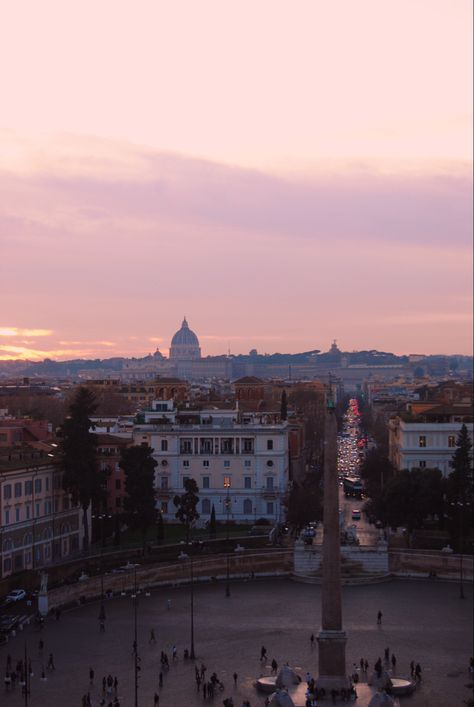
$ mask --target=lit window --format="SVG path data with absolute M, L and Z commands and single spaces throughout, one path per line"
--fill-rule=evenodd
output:
M 419 437 L 419 441 L 418 446 L 421 448 L 425 448 L 426 446 L 426 436 L 424 435 L 420 435 Z
M 449 435 L 448 438 L 448 447 L 450 448 L 454 448 L 456 445 L 456 439 L 454 435 Z
M 224 488 L 230 488 L 231 486 L 231 477 L 229 476 L 224 476 Z

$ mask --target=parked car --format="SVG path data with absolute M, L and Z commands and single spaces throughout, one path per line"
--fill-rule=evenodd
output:
M 361 511 L 357 509 L 353 509 L 352 512 L 352 520 L 361 520 Z
M 12 591 L 7 595 L 6 599 L 6 603 L 18 602 L 26 598 L 27 593 L 25 590 L 21 589 L 16 589 Z

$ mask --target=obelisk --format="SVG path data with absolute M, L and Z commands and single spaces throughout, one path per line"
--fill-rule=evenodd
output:
M 322 570 L 322 614 L 321 629 L 317 637 L 319 648 L 319 666 L 317 684 L 318 688 L 324 687 L 326 691 L 336 689 L 347 688 L 350 683 L 346 673 L 345 653 L 346 635 L 342 627 L 342 612 L 340 554 L 339 506 L 339 493 L 337 469 L 337 424 L 334 404 L 330 399 L 326 405 L 325 424 L 324 483 L 324 508 Z

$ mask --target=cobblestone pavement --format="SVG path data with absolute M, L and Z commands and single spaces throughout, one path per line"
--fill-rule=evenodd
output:
M 397 656 L 397 675 L 407 676 L 411 660 L 420 661 L 423 671 L 422 688 L 404 703 L 410 707 L 454 707 L 463 705 L 471 692 L 464 686 L 473 680 L 467 669 L 472 651 L 472 587 L 466 587 L 466 600 L 459 600 L 457 584 L 396 580 L 383 584 L 343 588 L 344 622 L 348 636 L 347 651 L 348 670 L 364 656 L 372 664 L 387 646 Z M 247 698 L 253 707 L 263 704 L 263 698 L 256 695 L 252 682 L 262 672 L 270 672 L 269 665 L 261 665 L 259 659 L 261 645 L 267 648 L 269 663 L 274 656 L 280 665 L 287 661 L 303 674 L 317 670 L 317 648 L 311 649 L 309 639 L 312 632 L 316 634 L 320 623 L 320 587 L 280 579 L 231 584 L 231 597 L 225 598 L 222 584 L 195 587 L 195 641 L 198 666 L 203 660 L 210 674 L 214 670 L 225 684 L 225 690 L 213 699 L 214 705 L 221 705 L 224 697 L 232 696 L 237 707 Z M 50 618 L 41 634 L 36 628 L 28 627 L 0 649 L 0 664 L 4 670 L 8 653 L 14 661 L 23 656 L 25 640 L 32 658 L 33 675 L 29 703 L 33 707 L 81 707 L 81 696 L 90 689 L 94 707 L 100 703 L 99 683 L 105 674 L 118 675 L 120 706 L 133 706 L 133 601 L 129 596 L 106 601 L 106 633 L 100 634 L 98 628 L 99 604 L 93 604 L 64 613 L 59 621 Z M 183 661 L 183 649 L 189 646 L 189 588 L 153 591 L 150 598 L 141 593 L 138 606 L 139 648 L 142 669 L 139 684 L 139 706 L 152 707 L 155 689 L 160 693 L 160 707 L 184 707 L 207 704 L 196 692 L 193 661 Z M 178 649 L 178 659 L 165 676 L 163 689 L 158 690 L 159 656 L 162 649 L 170 655 L 174 643 Z M 45 641 L 44 660 L 53 652 L 56 670 L 47 672 L 47 681 L 40 680 L 42 659 L 38 652 L 39 637 Z M 17 707 L 25 704 L 20 689 L 5 694 L 1 687 L 1 707 Z M 150 628 L 156 629 L 156 646 L 148 642 Z M 92 665 L 95 671 L 94 685 L 89 687 L 89 669 Z M 379 609 L 383 612 L 383 624 L 377 627 L 376 616 Z M 237 688 L 233 686 L 232 673 L 238 672 Z M 167 598 L 173 602 L 167 610 Z

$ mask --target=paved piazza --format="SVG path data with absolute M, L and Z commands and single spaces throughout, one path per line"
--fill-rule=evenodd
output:
M 160 706 L 184 707 L 212 703 L 220 706 L 224 697 L 232 696 L 236 707 L 247 697 L 253 706 L 264 704 L 264 698 L 256 695 L 251 682 L 263 671 L 259 659 L 262 643 L 267 649 L 270 662 L 274 656 L 280 665 L 287 661 L 303 674 L 317 667 L 317 648 L 311 650 L 309 636 L 318 630 L 320 619 L 320 590 L 319 586 L 299 584 L 286 579 L 232 583 L 230 598 L 224 597 L 224 584 L 199 586 L 195 590 L 195 641 L 198 666 L 205 662 L 208 677 L 215 670 L 226 688 L 209 702 L 196 693 L 193 662 L 183 660 L 183 649 L 189 646 L 189 588 L 153 591 L 150 598 L 141 593 L 139 603 L 139 651 L 142 669 L 139 684 L 139 706 L 152 707 L 155 689 L 160 693 Z M 383 584 L 343 588 L 344 622 L 348 634 L 347 655 L 348 670 L 364 656 L 372 664 L 387 646 L 397 656 L 397 675 L 408 675 L 410 660 L 420 661 L 423 672 L 422 686 L 415 695 L 403 701 L 409 707 L 452 707 L 463 705 L 470 692 L 465 686 L 473 680 L 467 668 L 472 651 L 472 587 L 466 586 L 466 600 L 459 600 L 457 584 L 396 580 Z M 28 627 L 0 649 L 0 659 L 5 667 L 7 654 L 11 654 L 13 662 L 22 657 L 25 638 L 33 661 L 33 674 L 29 705 L 36 707 L 81 707 L 81 696 L 89 690 L 89 667 L 94 667 L 96 677 L 91 692 L 94 707 L 100 703 L 98 687 L 103 675 L 111 674 L 119 679 L 120 707 L 133 706 L 133 600 L 126 597 L 106 601 L 106 633 L 100 634 L 98 628 L 98 603 L 63 613 L 59 622 L 50 618 L 41 634 L 37 628 Z M 163 648 L 170 656 L 173 644 L 177 645 L 179 658 L 164 677 L 164 687 L 158 690 L 159 656 Z M 47 672 L 47 682 L 40 681 L 41 663 L 37 645 L 41 636 L 45 643 L 44 656 L 53 653 L 57 670 Z M 25 704 L 19 687 L 12 692 L 2 692 L 1 706 L 14 707 Z M 149 645 L 150 628 L 155 628 L 157 645 Z M 375 624 L 378 609 L 384 613 L 382 627 Z M 232 674 L 235 670 L 239 675 L 237 689 L 233 685 Z M 167 598 L 172 600 L 171 609 L 167 609 Z

